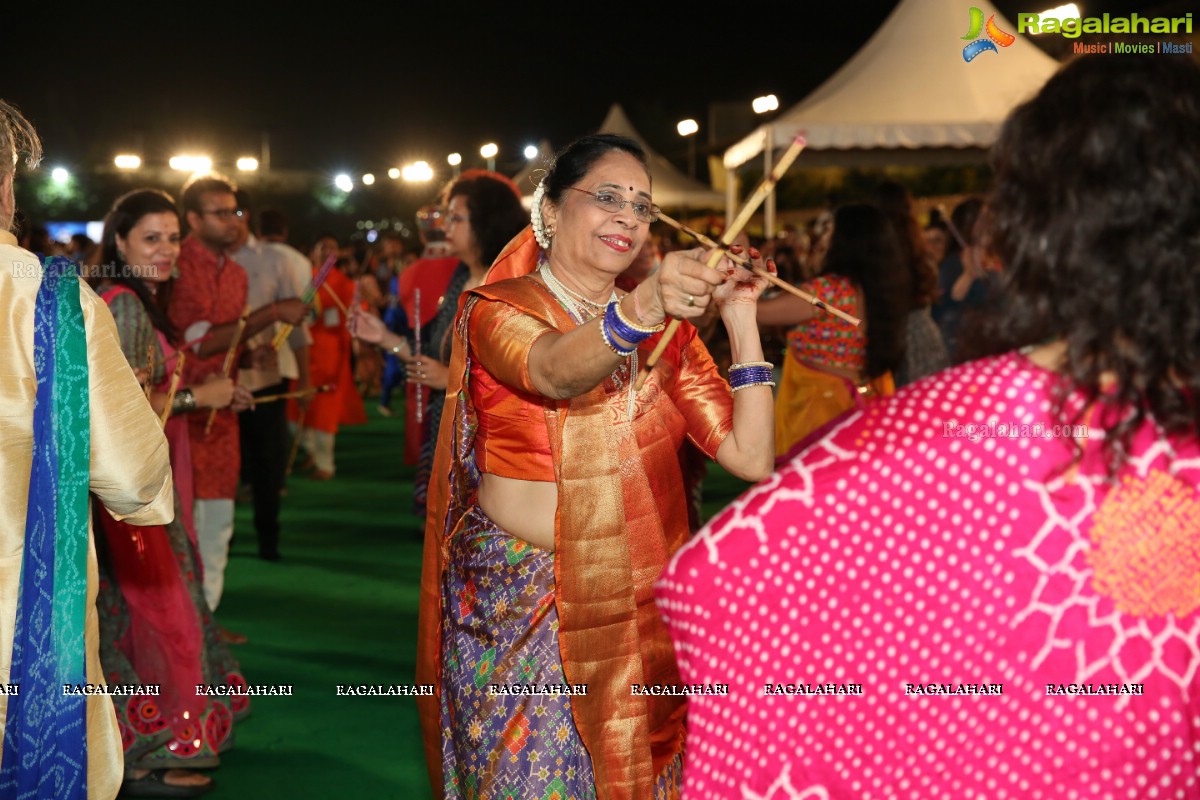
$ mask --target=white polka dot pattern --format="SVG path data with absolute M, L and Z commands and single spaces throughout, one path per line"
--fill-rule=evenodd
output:
M 1103 561 L 1105 547 L 1130 547 L 1119 525 L 1108 524 L 1109 540 L 1095 539 L 1102 517 L 1126 521 L 1120 510 L 1138 499 L 1102 479 L 1094 433 L 1077 473 L 1061 472 L 1073 453 L 1070 439 L 953 436 L 958 426 L 975 423 L 1050 424 L 1049 376 L 1015 353 L 939 373 L 849 418 L 785 467 L 737 500 L 678 553 L 658 584 L 658 605 L 672 632 L 684 681 L 729 684 L 729 695 L 691 698 L 684 797 L 771 800 L 803 798 L 1200 798 L 1200 613 L 1186 604 L 1194 592 L 1200 605 L 1200 581 L 1183 580 L 1156 594 L 1152 558 L 1127 575 L 1119 558 Z M 1176 525 L 1200 500 L 1200 452 L 1193 443 L 1168 445 L 1149 423 L 1136 439 L 1123 477 L 1164 476 L 1168 490 L 1145 523 L 1172 534 L 1175 545 L 1200 553 L 1200 529 Z M 1143 691 L 1140 695 L 1049 695 L 1049 688 L 1075 684 Z M 1175 610 L 1155 616 L 1126 614 L 1117 604 L 1142 600 L 1146 592 Z M 1097 564 L 1115 564 L 1117 592 L 1101 591 Z M 932 685 L 963 693 L 948 696 L 923 692 Z M 862 693 L 817 693 L 854 684 Z

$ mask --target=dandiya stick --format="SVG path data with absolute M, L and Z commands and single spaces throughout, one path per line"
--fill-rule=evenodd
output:
M 326 260 L 316 275 L 310 282 L 301 297 L 302 302 L 306 305 L 311 304 L 317 292 L 335 266 L 337 258 L 336 254 L 332 254 Z M 272 342 L 273 349 L 278 350 L 295 327 L 286 323 L 281 325 Z
M 239 319 L 222 367 L 222 377 L 229 378 L 232 369 L 234 360 L 251 308 L 246 304 L 242 315 Z M 213 408 L 206 423 L 204 434 L 208 436 L 219 409 Z
M 727 248 L 736 238 L 763 202 L 774 190 L 776 184 L 787 171 L 806 145 L 806 140 L 802 134 L 798 134 L 778 162 L 770 174 L 766 176 L 722 235 L 721 246 Z M 635 390 L 640 390 L 681 324 L 681 320 L 673 319 L 662 336 L 659 342 L 647 360 L 635 383 Z M 714 268 L 725 255 L 721 249 L 712 254 L 707 263 L 707 267 Z
M 262 396 L 254 398 L 254 403 L 256 406 L 260 404 L 295 398 L 301 398 L 310 396 L 320 393 L 330 392 L 336 390 L 336 384 L 326 384 L 318 387 L 311 387 L 307 389 Z
M 153 379 L 155 363 L 155 344 L 148 345 L 147 358 L 145 393 L 146 398 L 150 400 L 153 384 Z
M 328 286 L 323 286 L 327 294 L 331 297 L 342 312 L 345 318 L 348 320 L 350 315 L 347 307 L 340 299 L 334 290 Z
M 160 416 L 160 422 L 164 427 L 170 417 L 172 404 L 182 378 L 183 367 L 186 360 L 186 355 L 181 351 L 177 353 L 176 364 L 170 381 L 165 404 Z
M 807 302 L 817 308 L 822 309 L 856 327 L 862 324 L 860 319 L 826 303 L 818 297 L 807 293 L 789 284 L 766 270 L 757 267 L 747 258 L 728 252 L 727 257 L 734 262 L 746 268 L 776 286 Z M 703 234 L 667 216 L 660 213 L 659 220 L 694 238 L 702 245 L 712 248 L 721 248 L 721 245 Z
M 291 475 L 298 454 L 305 429 L 304 426 L 307 408 L 301 408 L 300 415 L 298 421 L 285 471 L 285 479 Z
M 186 342 L 178 347 L 176 353 L 164 358 L 164 367 L 176 357 L 180 353 L 202 343 L 212 336 L 212 330 L 204 334 Z
M 414 289 L 414 356 L 418 358 L 421 354 L 421 315 L 420 308 L 421 304 L 420 287 Z M 415 388 L 415 416 L 418 423 L 423 423 L 423 402 L 424 386 L 418 383 Z
M 939 204 L 937 207 L 941 213 L 943 221 L 962 249 L 966 250 L 969 246 L 962 234 L 953 222 L 951 217 L 946 212 L 944 206 Z

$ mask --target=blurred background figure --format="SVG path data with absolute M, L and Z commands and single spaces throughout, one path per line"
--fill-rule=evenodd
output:
M 305 409 L 294 399 L 288 401 L 288 417 L 293 423 L 293 435 L 301 436 L 301 447 L 308 455 L 300 470 L 311 470 L 310 478 L 314 480 L 330 480 L 336 473 L 335 452 L 336 436 L 341 425 L 364 424 L 367 420 L 361 396 L 354 381 L 351 359 L 351 338 L 347 326 L 350 310 L 355 300 L 355 281 L 344 272 L 354 266 L 340 256 L 313 299 L 310 327 L 312 342 L 309 352 L 309 377 L 313 387 L 332 387 L 332 390 L 315 393 Z M 327 234 L 319 237 L 310 251 L 311 277 L 315 277 L 330 255 L 339 256 L 341 248 L 337 238 Z
M 896 182 L 881 183 L 877 190 L 877 200 L 879 207 L 888 218 L 900 245 L 909 288 L 908 311 L 906 320 L 904 357 L 895 374 L 895 386 L 899 388 L 949 366 L 949 361 L 941 334 L 930 313 L 930 308 L 937 294 L 938 263 L 930 257 L 924 238 L 913 211 L 911 197 L 906 188 Z
M 999 265 L 986 256 L 981 242 L 983 202 L 981 198 L 967 198 L 958 204 L 952 212 L 948 229 L 959 234 L 949 241 L 947 254 L 939 266 L 939 299 L 933 310 L 933 316 L 940 329 L 949 354 L 954 363 L 961 363 L 964 359 L 960 347 L 960 334 L 965 318 L 985 307 L 991 287 L 999 273 Z M 995 263 L 993 268 L 985 268 L 988 263 Z
M 290 450 L 285 404 L 269 402 L 242 411 L 239 416 L 239 437 L 242 461 L 241 479 L 250 489 L 259 557 L 270 562 L 279 560 L 281 494 Z M 230 257 L 245 269 L 247 277 L 247 305 L 255 308 L 302 296 L 308 281 L 294 272 L 285 249 L 260 240 L 251 230 L 252 208 L 248 193 L 239 188 L 235 194 L 242 216 L 236 218 L 238 236 L 230 247 Z M 306 323 L 295 326 L 276 352 L 272 342 L 281 323 L 277 322 L 247 340 L 238 379 L 239 385 L 260 397 L 287 392 L 290 385 L 300 392 L 310 388 L 309 359 L 310 334 Z M 300 408 L 308 407 L 310 397 L 296 400 Z
M 851 205 L 838 208 L 829 227 L 818 232 L 818 239 L 828 237 L 828 251 L 821 254 L 822 274 L 799 287 L 865 322 L 857 328 L 790 294 L 782 293 L 758 303 L 758 325 L 780 325 L 789 327 L 782 377 L 776 395 L 775 456 L 783 457 L 807 437 L 861 404 L 868 398 L 893 394 L 893 373 L 902 362 L 911 285 L 910 276 L 892 226 L 885 215 L 873 205 Z
M 443 222 L 448 255 L 457 260 L 443 293 L 437 296 L 422 296 L 422 303 L 434 311 L 428 324 L 423 324 L 420 354 L 401 336 L 388 330 L 379 318 L 363 313 L 356 324 L 356 335 L 365 341 L 381 345 L 386 350 L 401 348 L 397 353 L 405 362 L 407 380 L 420 391 L 430 390 L 422 402 L 423 418 L 417 429 L 421 445 L 417 473 L 414 479 L 414 512 L 423 516 L 445 396 L 453 324 L 460 294 L 481 284 L 488 270 L 499 253 L 527 224 L 527 215 L 520 201 L 519 192 L 511 180 L 497 173 L 480 170 L 467 170 L 443 191 L 445 206 Z M 434 268 L 417 262 L 408 271 Z

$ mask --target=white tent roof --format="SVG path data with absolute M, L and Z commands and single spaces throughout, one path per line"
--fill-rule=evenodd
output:
M 620 104 L 613 103 L 598 132 L 618 134 L 636 140 L 646 152 L 650 169 L 654 203 L 665 208 L 677 208 L 685 206 L 691 208 L 722 208 L 725 204 L 724 195 L 709 188 L 703 184 L 688 177 L 675 168 L 668 160 L 653 150 L 633 126 Z
M 640 144 L 647 154 L 653 186 L 653 198 L 656 204 L 665 208 L 687 207 L 693 209 L 722 208 L 725 204 L 724 195 L 684 175 L 665 158 L 650 148 L 647 142 L 633 126 L 620 104 L 613 103 L 597 132 L 618 134 L 634 140 Z M 546 169 L 553 158 L 554 152 L 544 139 L 539 145 L 539 155 L 513 178 L 520 190 L 527 205 L 531 202 L 534 186 L 530 179 L 535 170 Z
M 724 166 L 735 169 L 761 153 L 769 137 L 772 150 L 789 145 L 797 132 L 804 131 L 810 150 L 957 148 L 988 148 L 997 138 L 1001 123 L 1013 107 L 1034 94 L 1058 67 L 1058 63 L 1022 36 L 987 0 L 972 0 L 971 4 L 983 10 L 985 20 L 995 14 L 997 27 L 1018 37 L 1011 46 L 980 54 L 969 63 L 962 56 L 968 24 L 967 5 L 957 0 L 902 0 L 873 36 L 849 61 L 804 100 L 732 146 L 724 155 Z

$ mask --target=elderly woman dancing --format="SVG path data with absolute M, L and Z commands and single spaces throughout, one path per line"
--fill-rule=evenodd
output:
M 996 175 L 986 237 L 1005 267 L 1006 306 L 984 337 L 994 354 L 932 376 L 846 419 L 727 510 L 679 552 L 661 580 L 659 601 L 676 640 L 681 670 L 692 681 L 728 681 L 729 696 L 698 699 L 688 710 L 692 746 L 685 795 L 696 798 L 999 798 L 1200 797 L 1200 580 L 1200 266 L 1200 68 L 1188 57 L 1163 56 L 1132 60 L 1088 56 L 1068 64 L 1006 121 L 992 155 Z
M 484 285 L 464 295 L 456 327 L 438 456 L 431 481 L 421 607 L 418 680 L 438 685 L 438 697 L 423 701 L 421 711 L 431 778 L 439 797 L 665 798 L 678 796 L 685 734 L 685 705 L 670 643 L 653 603 L 651 587 L 666 561 L 688 536 L 687 510 L 677 453 L 685 436 L 732 473 L 754 481 L 770 473 L 773 453 L 772 394 L 757 330 L 755 304 L 766 282 L 724 260 L 716 271 L 704 267 L 701 251 L 668 254 L 659 270 L 628 295 L 613 286 L 643 245 L 656 214 L 645 153 L 634 141 L 600 134 L 579 139 L 561 153 L 535 193 L 533 225 L 501 254 Z M 732 388 L 720 377 L 690 324 L 682 326 L 640 392 L 633 389 L 640 361 L 650 354 L 666 317 L 695 318 L 716 302 L 733 346 Z

